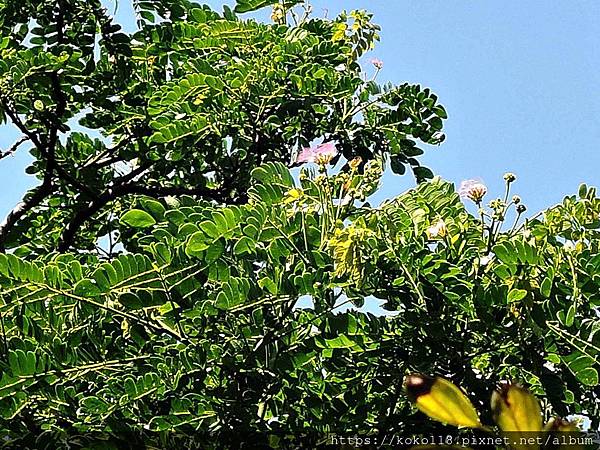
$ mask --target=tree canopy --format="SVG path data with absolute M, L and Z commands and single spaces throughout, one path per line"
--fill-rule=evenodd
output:
M 131 35 L 122 32 L 99 1 L 8 1 L 1 4 L 0 120 L 12 122 L 23 134 L 17 145 L 29 145 L 35 162 L 26 170 L 42 181 L 0 225 L 0 239 L 4 248 L 22 247 L 21 252 L 45 253 L 49 251 L 93 250 L 98 237 L 115 231 L 115 220 L 136 194 L 160 198 L 170 195 L 191 195 L 222 203 L 244 203 L 251 169 L 270 160 L 290 163 L 298 150 L 316 138 L 335 140 L 346 158 L 360 156 L 364 161 L 390 153 L 395 171 L 402 172 L 410 165 L 419 180 L 431 177 L 431 172 L 419 165 L 416 141 L 435 145 L 443 140 L 442 120 L 447 115 L 433 94 L 417 85 L 381 86 L 363 72 L 357 60 L 378 39 L 378 26 L 371 24 L 369 15 L 359 10 L 332 20 L 304 17 L 296 26 L 265 24 L 239 18 L 227 7 L 222 14 L 188 1 L 135 1 L 139 30 Z M 249 9 L 248 2 L 237 7 L 242 11 Z
M 15 125 L 23 135 L 7 153 L 28 145 L 35 162 L 26 170 L 41 181 L 0 224 L 0 312 L 2 339 L 0 365 L 0 435 L 17 448 L 233 448 L 248 444 L 292 449 L 299 439 L 315 447 L 331 434 L 439 432 L 450 429 L 417 411 L 403 389 L 403 378 L 412 373 L 440 375 L 461 386 L 481 415 L 482 424 L 493 426 L 489 387 L 505 379 L 521 382 L 541 400 L 538 417 L 586 415 L 596 429 L 600 425 L 598 359 L 600 348 L 600 201 L 594 188 L 583 185 L 577 194 L 529 219 L 520 197 L 511 195 L 516 177 L 508 172 L 505 192 L 490 201 L 486 186 L 473 180 L 459 190 L 418 163 L 424 144 L 440 144 L 446 113 L 434 94 L 418 85 L 377 84 L 378 60 L 364 70 L 358 60 L 378 41 L 378 28 L 364 10 L 329 19 L 315 18 L 298 2 L 239 0 L 235 12 L 227 8 L 221 13 L 184 0 L 134 1 L 139 30 L 124 34 L 98 1 L 0 0 L 0 118 Z M 375 207 L 368 203 L 387 166 L 400 175 L 409 167 L 417 180 L 415 187 Z M 264 6 L 274 7 L 271 25 L 238 16 Z M 357 309 L 378 298 L 390 315 L 365 314 Z M 473 216 L 466 203 L 480 208 Z

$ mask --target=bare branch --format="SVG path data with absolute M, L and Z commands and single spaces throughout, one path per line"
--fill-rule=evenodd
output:
M 29 140 L 30 139 L 26 136 L 22 136 L 7 150 L 4 152 L 0 152 L 0 160 L 13 154 L 14 154 L 20 145 Z

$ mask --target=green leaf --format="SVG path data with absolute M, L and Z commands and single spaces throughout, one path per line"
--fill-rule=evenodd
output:
M 250 238 L 246 236 L 242 236 L 234 246 L 233 250 L 235 255 L 241 255 L 247 253 L 253 253 L 255 250 L 256 243 Z
M 209 264 L 213 263 L 220 258 L 224 251 L 224 244 L 221 240 L 217 240 L 206 249 L 205 260 L 206 263 Z
M 572 326 L 573 324 L 576 311 L 575 305 L 574 304 L 569 307 L 565 319 L 565 325 L 568 327 Z
M 20 363 L 26 359 L 25 353 L 20 349 L 15 350 L 10 350 L 8 356 L 8 360 L 9 366 L 14 376 L 19 376 L 23 374 L 23 369 Z
M 511 275 L 510 267 L 504 264 L 498 264 L 500 265 L 496 265 L 493 269 L 494 273 L 499 277 L 504 280 L 510 278 L 512 274 Z
M 237 0 L 236 5 L 234 11 L 237 13 L 244 13 L 254 11 L 258 9 L 278 3 L 279 3 L 279 0 Z M 304 0 L 286 0 L 286 7 L 288 8 L 292 6 L 302 2 Z
M 594 368 L 589 367 L 579 371 L 576 375 L 577 379 L 585 385 L 588 386 L 597 386 L 599 383 L 599 376 L 598 371 Z
M 74 295 L 82 297 L 95 297 L 101 295 L 101 291 L 94 281 L 87 279 L 83 279 L 76 284 L 73 291 Z
M 391 158 L 391 168 L 394 173 L 399 175 L 403 175 L 406 171 L 406 167 L 399 156 L 397 155 L 392 155 Z
M 548 298 L 550 297 L 552 286 L 552 281 L 549 277 L 545 277 L 542 282 L 540 286 L 540 292 L 543 297 Z
M 356 343 L 343 334 L 337 337 L 332 339 L 326 339 L 325 342 L 327 348 L 350 348 L 355 347 Z
M 199 224 L 200 228 L 204 231 L 206 235 L 214 239 L 218 239 L 221 235 L 221 234 L 218 228 L 214 222 L 206 220 Z
M 142 210 L 134 209 L 127 212 L 122 216 L 120 220 L 122 224 L 125 224 L 135 228 L 146 228 L 156 224 L 156 220 L 148 213 Z
M 160 202 L 153 199 L 142 199 L 141 201 L 142 207 L 152 215 L 157 221 L 161 221 L 164 219 L 164 215 L 166 210 L 164 206 Z
M 140 309 L 144 307 L 144 306 L 140 298 L 132 293 L 126 292 L 119 296 L 119 301 L 122 305 L 128 309 Z
M 564 361 L 569 369 L 581 383 L 587 386 L 593 386 L 598 385 L 599 382 L 597 370 L 593 367 L 596 361 L 593 357 L 576 352 L 563 358 Z
M 512 289 L 509 293 L 507 297 L 507 302 L 510 303 L 521 300 L 522 299 L 527 295 L 527 291 L 522 289 Z
M 517 257 L 516 252 L 513 246 L 508 243 L 501 243 L 493 246 L 493 253 L 503 262 L 509 265 L 511 265 L 517 261 Z
M 198 231 L 193 233 L 188 240 L 185 251 L 187 255 L 192 256 L 199 256 L 209 247 L 209 243 L 207 243 L 207 238 L 203 231 Z
M 413 172 L 416 178 L 419 183 L 426 181 L 434 177 L 434 175 L 432 171 L 428 168 L 419 166 L 420 167 L 413 167 Z
M 277 293 L 277 286 L 275 282 L 271 279 L 267 277 L 264 277 L 258 281 L 258 285 L 263 289 L 267 289 L 271 294 L 276 295 Z

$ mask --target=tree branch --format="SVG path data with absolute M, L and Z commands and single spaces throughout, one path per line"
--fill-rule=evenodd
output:
M 36 147 L 41 150 L 43 147 L 40 140 L 37 135 L 26 128 L 24 124 L 18 116 L 17 111 L 12 111 L 6 99 L 4 98 L 0 98 L 0 103 L 14 125 L 30 140 L 31 140 Z
M 29 198 L 25 199 L 15 206 L 0 225 L 0 251 L 5 252 L 5 242 L 8 235 L 13 226 L 30 210 L 41 203 L 45 198 L 53 192 L 54 188 L 52 181 L 54 169 L 54 165 L 52 161 L 48 161 L 45 170 L 43 181 L 41 185 L 34 189 L 33 193 Z M 6 98 L 1 98 L 0 103 L 12 122 L 43 154 L 45 149 L 37 135 L 26 127 L 19 117 L 17 112 L 12 110 L 9 106 Z
M 0 225 L 0 251 L 4 251 L 6 238 L 12 228 L 28 211 L 37 206 L 49 195 L 55 190 L 53 179 L 56 170 L 76 186 L 88 191 L 87 187 L 76 181 L 56 163 L 55 151 L 58 140 L 58 133 L 61 126 L 61 120 L 66 112 L 68 99 L 62 89 L 58 71 L 52 71 L 50 75 L 53 96 L 56 103 L 56 107 L 53 117 L 53 123 L 49 127 L 48 137 L 47 141 L 34 132 L 28 129 L 20 118 L 17 109 L 13 111 L 9 106 L 9 100 L 5 97 L 0 97 L 0 103 L 13 123 L 25 136 L 20 139 L 30 140 L 40 152 L 41 156 L 47 160 L 42 184 L 34 189 L 30 197 L 23 200 L 11 211 Z M 57 22 L 58 44 L 62 45 L 64 38 L 64 21 L 62 7 L 59 1 L 57 13 Z M 14 145 L 19 146 L 24 140 Z
M 170 195 L 191 195 L 200 196 L 211 200 L 224 202 L 226 199 L 222 192 L 217 190 L 213 190 L 203 187 L 189 188 L 173 186 L 145 186 L 133 184 L 121 184 L 108 189 L 89 203 L 86 207 L 76 213 L 63 231 L 57 248 L 59 252 L 67 252 L 73 244 L 76 236 L 79 230 L 82 226 L 105 206 L 112 201 L 130 194 L 140 194 L 158 198 Z
M 0 252 L 5 252 L 5 241 L 8 234 L 14 225 L 30 210 L 41 203 L 46 197 L 52 193 L 54 189 L 51 172 L 47 171 L 42 184 L 35 189 L 32 195 L 15 206 L 0 225 Z
M 0 152 L 0 160 L 13 154 L 17 150 L 20 145 L 29 140 L 30 139 L 26 136 L 22 136 L 7 150 L 4 152 Z

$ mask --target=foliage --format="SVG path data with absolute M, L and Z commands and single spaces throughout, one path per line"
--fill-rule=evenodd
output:
M 55 254 L 30 262 L 11 254 L 0 257 L 4 305 L 2 309 L 8 349 L 0 389 L 5 428 L 13 439 L 34 435 L 48 443 L 81 435 L 110 439 L 138 439 L 156 446 L 194 448 L 207 440 L 234 445 L 231 440 L 276 437 L 283 446 L 287 436 L 312 436 L 316 441 L 331 432 L 405 431 L 422 422 L 402 393 L 400 381 L 408 370 L 442 373 L 463 385 L 474 398 L 485 398 L 489 382 L 507 378 L 523 380 L 543 401 L 544 415 L 551 409 L 562 415 L 585 412 L 597 423 L 597 318 L 593 309 L 598 306 L 598 216 L 600 201 L 591 189 L 582 189 L 580 198 L 573 197 L 513 231 L 499 232 L 490 241 L 479 220 L 468 214 L 451 185 L 435 178 L 376 208 L 358 205 L 355 199 L 372 192 L 382 171 L 378 162 L 370 162 L 362 175 L 355 170 L 332 175 L 304 170 L 298 186 L 284 165 L 272 162 L 254 170 L 248 205 L 214 206 L 183 196 L 169 205 L 144 197 L 123 218 L 122 227 L 129 230 L 128 253 L 112 259 L 80 263 L 73 255 Z M 369 295 L 385 300 L 385 308 L 397 312 L 393 317 L 334 310 L 342 303 L 362 304 Z M 426 231 L 440 219 L 446 224 L 445 237 L 432 239 Z M 299 298 L 311 297 L 313 308 L 293 308 Z M 564 246 L 561 237 L 578 241 L 574 248 Z
M 576 423 L 554 417 L 543 427 L 540 404 L 537 399 L 525 389 L 517 384 L 503 384 L 492 393 L 491 404 L 494 419 L 500 432 L 510 444 L 509 447 L 516 450 L 528 450 L 544 448 L 571 448 L 583 449 L 585 445 L 574 445 L 587 442 Z M 413 374 L 404 379 L 407 393 L 416 406 L 432 419 L 452 425 L 479 429 L 496 437 L 495 430 L 491 427 L 482 425 L 474 407 L 465 394 L 455 385 L 441 377 L 430 377 L 420 374 Z M 463 440 L 469 442 L 469 437 Z
M 439 432 L 449 429 L 417 412 L 402 391 L 402 380 L 409 372 L 439 374 L 464 388 L 483 424 L 493 422 L 488 408 L 489 386 L 507 379 L 519 381 L 540 399 L 542 416 L 584 414 L 599 427 L 600 279 L 600 198 L 584 184 L 577 195 L 525 221 L 522 200 L 509 194 L 516 177 L 507 173 L 505 195 L 483 206 L 487 188 L 474 181 L 459 191 L 419 165 L 417 143 L 438 144 L 445 112 L 431 92 L 416 85 L 380 86 L 362 71 L 358 61 L 379 37 L 368 13 L 357 11 L 329 20 L 315 18 L 293 2 L 239 1 L 238 13 L 273 4 L 273 25 L 242 19 L 226 7 L 222 14 L 183 0 L 135 1 L 139 30 L 130 36 L 121 32 L 97 1 L 0 0 L 0 116 L 16 125 L 24 135 L 9 152 L 28 142 L 35 160 L 27 170 L 42 180 L 0 225 L 0 322 L 2 338 L 0 365 L 0 430 L 6 446 L 18 448 L 238 448 L 243 444 L 290 448 L 298 439 L 312 447 L 331 434 Z M 376 191 L 387 164 L 398 174 L 411 167 L 419 184 L 376 208 L 364 202 Z M 290 172 L 300 152 L 320 155 L 315 166 Z M 378 299 L 390 316 L 361 313 L 357 308 Z M 463 203 L 472 201 L 480 208 L 473 216 Z
M 26 170 L 42 181 L 0 225 L 0 248 L 18 248 L 18 254 L 42 254 L 54 250 L 94 250 L 99 237 L 115 234 L 116 220 L 137 194 L 160 198 L 171 195 L 192 195 L 221 203 L 244 204 L 252 168 L 269 161 L 292 162 L 295 154 L 312 141 L 324 137 L 335 141 L 348 159 L 358 155 L 365 161 L 384 154 L 391 155 L 394 170 L 402 174 L 409 165 L 419 181 L 431 177 L 431 171 L 419 165 L 416 143 L 437 144 L 443 140 L 442 121 L 447 114 L 433 93 L 417 85 L 381 86 L 363 71 L 357 60 L 375 44 L 379 29 L 368 14 L 359 10 L 328 21 L 305 14 L 296 25 L 266 24 L 240 18 L 227 7 L 222 14 L 185 0 L 134 0 L 139 29 L 133 34 L 124 33 L 97 0 L 4 0 L 0 5 L 0 123 L 10 121 L 23 135 L 13 147 L 29 145 L 34 161 Z M 240 2 L 236 10 L 245 12 L 273 2 Z

